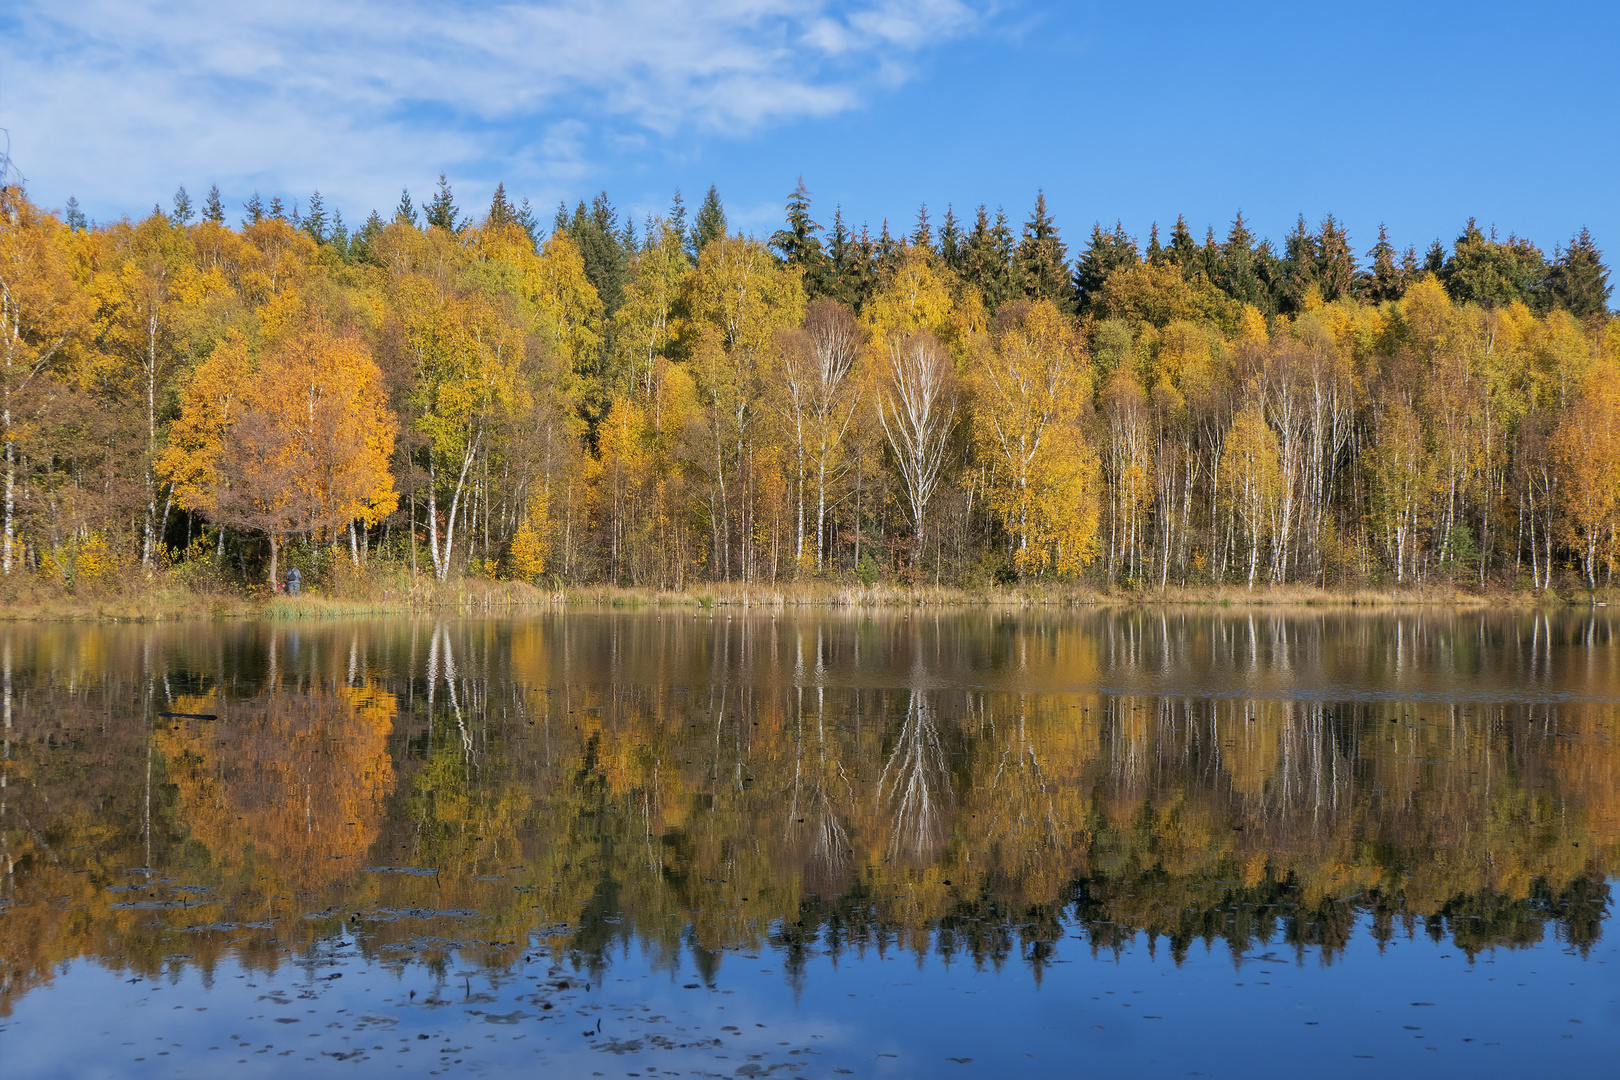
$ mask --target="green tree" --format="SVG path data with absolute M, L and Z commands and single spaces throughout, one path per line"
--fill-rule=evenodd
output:
M 1004 213 L 999 211 L 992 226 L 984 204 L 979 204 L 974 225 L 967 238 L 960 272 L 967 283 L 978 290 L 987 309 L 993 310 L 1012 296 L 1013 288 L 1011 265 L 1013 253 L 1011 233 L 1007 227 Z
M 802 272 L 806 296 L 812 298 L 829 294 L 832 282 L 827 259 L 818 236 L 821 226 L 810 218 L 810 194 L 801 175 L 786 204 L 786 227 L 775 232 L 771 237 L 770 246 L 786 265 L 799 268 Z
M 1511 235 L 1504 243 L 1482 232 L 1472 217 L 1438 275 L 1455 303 L 1474 303 L 1490 308 L 1505 306 L 1518 299 L 1537 312 L 1546 308 L 1548 267 L 1542 252 L 1530 242 Z
M 1378 239 L 1372 249 L 1367 253 L 1371 263 L 1370 269 L 1358 276 L 1356 291 L 1358 296 L 1365 301 L 1374 304 L 1401 299 L 1404 294 L 1408 277 L 1403 267 L 1396 262 L 1396 252 L 1388 238 L 1386 225 L 1380 224 Z
M 429 228 L 438 227 L 458 235 L 466 225 L 467 221 L 454 201 L 453 192 L 445 174 L 440 172 L 436 192 L 430 201 L 422 206 L 424 226 Z
M 1074 304 L 1065 245 L 1059 236 L 1059 230 L 1047 211 L 1043 192 L 1038 191 L 1035 206 L 1030 219 L 1025 223 L 1014 261 L 1015 287 L 1023 297 L 1033 300 L 1049 300 L 1065 311 L 1073 311 Z
M 1108 276 L 1116 270 L 1137 265 L 1141 262 L 1135 240 L 1126 234 L 1121 223 L 1117 222 L 1113 233 L 1103 231 L 1099 224 L 1095 224 L 1088 245 L 1075 265 L 1074 286 L 1081 312 L 1094 311 L 1100 302 Z
M 225 214 L 220 195 L 217 185 L 211 185 L 207 198 L 203 215 L 203 220 L 224 226 Z
M 1584 227 L 1571 241 L 1569 248 L 1560 254 L 1551 269 L 1549 284 L 1554 303 L 1581 319 L 1605 312 L 1612 289 L 1608 282 L 1608 271 L 1602 261 L 1601 253 L 1594 243 L 1588 230 Z
M 725 237 L 727 233 L 727 221 L 717 186 L 711 185 L 706 194 L 695 217 L 690 234 L 688 253 L 693 265 L 697 264 L 705 247 L 712 241 Z

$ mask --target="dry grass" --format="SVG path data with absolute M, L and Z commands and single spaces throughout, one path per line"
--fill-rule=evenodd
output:
M 0 583 L 0 618 L 51 621 L 161 621 L 181 619 L 264 618 L 276 620 L 354 618 L 427 611 L 469 614 L 584 607 L 624 609 L 659 607 L 750 609 L 839 608 L 863 609 L 993 607 L 1002 609 L 1190 605 L 1230 608 L 1292 606 L 1378 608 L 1413 606 L 1528 608 L 1599 603 L 1620 607 L 1620 590 L 1541 592 L 1499 590 L 1483 594 L 1446 585 L 1420 588 L 1327 590 L 1300 585 L 1246 589 L 1239 586 L 1100 589 L 1082 584 L 1040 584 L 982 589 L 816 581 L 762 587 L 722 582 L 679 590 L 581 586 L 556 591 L 523 583 L 464 578 L 442 583 L 398 568 L 376 567 L 372 572 L 346 577 L 292 599 L 260 587 L 250 592 L 216 582 L 182 581 L 171 571 L 149 577 L 133 573 L 118 581 L 68 591 L 25 574 Z

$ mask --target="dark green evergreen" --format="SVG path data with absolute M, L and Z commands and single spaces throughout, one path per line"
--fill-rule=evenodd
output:
M 1014 261 L 1014 289 L 1030 300 L 1050 300 L 1062 310 L 1073 311 L 1075 300 L 1065 246 L 1059 235 L 1059 230 L 1047 211 L 1042 190 L 1038 192 L 1035 206 L 1029 220 L 1025 223 Z
M 1571 241 L 1569 248 L 1558 256 L 1551 270 L 1549 284 L 1553 302 L 1581 319 L 1606 312 L 1612 289 L 1608 282 L 1608 271 L 1602 262 L 1601 253 L 1593 241 L 1588 230 L 1584 227 Z
M 1441 270 L 1439 277 L 1456 303 L 1476 303 L 1486 307 L 1503 306 L 1519 299 L 1536 311 L 1544 310 L 1550 298 L 1547 289 L 1549 268 L 1541 250 L 1528 241 L 1512 236 L 1504 242 L 1482 232 L 1474 219 L 1470 218 L 1463 234 L 1454 244 L 1452 254 Z
M 393 220 L 415 227 L 418 223 L 417 212 L 407 188 L 402 188 L 401 200 L 395 211 Z
M 170 215 L 171 220 L 176 226 L 183 227 L 189 225 L 195 216 L 195 209 L 183 185 L 177 189 L 173 199 L 173 209 Z
M 203 213 L 203 220 L 223 226 L 225 219 L 225 212 L 217 185 L 211 185 Z
M 467 220 L 462 214 L 454 199 L 451 187 L 445 174 L 441 173 L 438 179 L 436 192 L 430 201 L 422 205 L 424 228 L 441 228 L 453 233 L 459 234 L 467 224 Z
M 1112 232 L 1104 231 L 1098 223 L 1094 223 L 1092 234 L 1084 251 L 1076 262 L 1074 276 L 1074 292 L 1080 312 L 1094 312 L 1098 310 L 1107 277 L 1117 269 L 1137 265 L 1141 263 L 1136 242 L 1124 231 L 1122 223 L 1118 222 Z
M 67 202 L 64 213 L 64 222 L 71 231 L 82 232 L 86 230 L 88 224 L 86 218 L 81 209 L 76 197 L 70 196 Z
M 717 186 L 711 185 L 695 217 L 688 244 L 688 253 L 695 265 L 704 249 L 711 241 L 724 238 L 727 234 L 727 221 Z

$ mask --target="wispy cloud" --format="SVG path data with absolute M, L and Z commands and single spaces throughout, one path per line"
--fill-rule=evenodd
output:
M 745 136 L 773 125 L 847 112 L 906 74 L 922 51 L 982 26 L 986 8 L 976 0 L 563 0 L 499 3 L 281 0 L 248 6 L 186 0 L 88 0 L 71 4 L 15 0 L 0 18 L 0 125 L 11 129 L 14 155 L 43 197 L 74 191 L 90 207 L 124 210 L 132 194 L 169 191 L 176 182 L 292 193 L 319 186 L 351 205 L 390 205 L 402 180 L 419 182 L 443 169 L 478 179 L 503 175 L 540 192 L 589 179 L 594 149 L 690 138 Z

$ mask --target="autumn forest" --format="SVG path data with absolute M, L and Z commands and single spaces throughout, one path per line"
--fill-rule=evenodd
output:
M 1275 242 L 1254 235 L 1242 217 L 1199 235 L 1181 218 L 1140 238 L 1119 225 L 1063 234 L 1040 196 L 1022 221 L 982 207 L 873 228 L 815 208 L 802 180 L 769 237 L 732 231 L 715 188 L 689 213 L 678 193 L 667 214 L 626 221 L 603 194 L 542 219 L 498 189 L 486 209 L 464 211 L 443 176 L 436 192 L 350 227 L 315 194 L 293 207 L 254 196 L 233 225 L 216 189 L 198 207 L 184 190 L 144 219 L 93 224 L 73 201 L 58 214 L 7 188 L 0 197 L 0 357 L 5 485 L 2 587 L 79 588 L 201 568 L 239 586 L 277 580 L 291 561 L 317 581 L 385 572 L 675 590 L 713 582 L 998 585 L 1078 580 L 1100 588 L 1307 585 L 1330 589 L 1458 586 L 1476 590 L 1610 588 L 1620 555 L 1620 331 L 1600 250 L 1584 230 L 1551 253 L 1470 219 L 1451 243 L 1401 249 L 1386 236 L 1352 238 L 1331 215 Z

